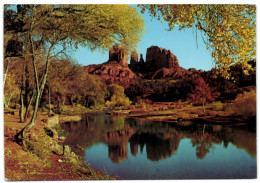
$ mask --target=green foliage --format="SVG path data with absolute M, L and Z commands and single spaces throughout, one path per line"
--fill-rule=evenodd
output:
M 75 106 L 75 105 L 79 104 L 86 107 L 95 107 L 104 105 L 105 101 L 105 98 L 107 98 L 108 92 L 107 87 L 103 80 L 98 77 L 98 76 L 87 74 L 83 66 L 78 65 L 67 59 L 60 60 L 53 60 L 50 66 L 50 73 L 48 79 L 47 84 L 51 89 L 51 93 L 52 101 L 57 104 L 62 103 L 68 99 L 67 102 L 68 103 Z
M 103 80 L 98 77 L 94 75 L 89 75 L 91 74 L 87 75 L 86 80 L 84 81 L 86 85 L 85 90 L 86 91 L 85 100 L 86 106 L 90 107 L 91 106 L 101 106 L 105 104 L 105 99 L 107 98 L 108 94 L 108 90 L 106 85 Z
M 169 30 L 173 30 L 176 26 L 181 30 L 187 28 L 194 28 L 197 38 L 197 32 L 200 31 L 206 45 L 206 48 L 212 52 L 212 56 L 218 69 L 218 72 L 224 77 L 230 78 L 230 74 L 229 72 L 231 65 L 237 62 L 241 63 L 245 73 L 252 69 L 248 62 L 256 57 L 256 6 L 254 5 L 242 4 L 244 5 L 234 4 L 229 5 L 227 4 L 185 4 L 183 5 L 179 4 L 177 5 L 139 5 L 142 9 L 143 13 L 147 8 L 152 17 L 156 17 L 160 20 L 161 18 L 168 22 Z
M 251 92 L 244 92 L 243 94 L 239 94 L 234 101 L 233 105 L 235 114 L 247 117 L 251 117 L 256 116 L 256 91 L 254 90 L 249 91 Z
M 89 110 L 88 109 L 80 104 L 77 104 L 73 106 L 69 105 L 65 105 L 60 107 L 59 111 L 54 111 L 57 113 L 66 115 L 75 114 L 80 114 L 85 113 Z
M 22 22 L 22 24 L 16 25 L 16 28 L 24 27 L 26 31 L 31 31 L 31 34 L 36 35 L 32 38 L 40 40 L 43 38 L 47 43 L 55 44 L 59 44 L 65 48 L 68 45 L 73 45 L 76 49 L 79 44 L 83 46 L 87 46 L 93 49 L 108 49 L 113 45 L 115 41 L 119 42 L 130 50 L 136 46 L 140 39 L 144 30 L 144 21 L 138 13 L 136 8 L 126 5 L 90 5 L 92 4 L 84 5 L 49 5 L 24 5 L 18 7 L 18 12 L 16 13 L 11 10 L 6 9 L 5 14 L 6 36 L 13 31 L 20 31 L 18 30 L 11 30 L 15 28 L 12 24 L 14 22 Z
M 131 101 L 129 99 L 124 93 L 124 89 L 123 87 L 116 84 L 110 84 L 109 86 L 108 84 L 108 89 L 110 93 L 110 101 L 108 101 L 106 102 L 106 106 L 110 107 L 119 106 L 126 106 L 130 105 Z

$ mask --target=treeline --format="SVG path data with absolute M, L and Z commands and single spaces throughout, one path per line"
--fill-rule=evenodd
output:
M 46 84 L 40 103 L 40 108 L 44 108 L 53 112 L 58 113 L 62 113 L 62 106 L 66 105 L 77 106 L 82 106 L 88 108 L 102 108 L 103 106 L 110 107 L 126 105 L 130 105 L 130 100 L 124 95 L 124 88 L 116 84 L 106 84 L 102 79 L 97 76 L 89 74 L 85 71 L 84 67 L 69 59 L 53 59 L 49 67 L 49 73 Z M 9 72 L 5 83 L 4 92 L 5 96 L 4 99 L 5 108 L 10 107 L 20 109 L 20 113 L 23 113 L 23 116 L 28 117 L 29 111 L 35 103 L 36 97 L 35 92 L 36 94 L 35 82 L 33 78 L 33 69 L 31 65 L 19 59 L 11 61 L 14 63 L 9 68 Z M 39 77 L 41 77 L 44 64 L 39 60 L 37 64 L 39 69 Z
M 89 74 L 85 71 L 84 67 L 69 59 L 64 58 L 60 59 L 53 59 L 49 67 L 49 73 L 44 91 L 40 103 L 40 108 L 57 113 L 62 113 L 62 107 L 66 105 L 100 109 L 104 107 L 113 107 L 130 105 L 130 101 L 139 102 L 140 100 L 154 102 L 169 102 L 181 100 L 184 101 L 189 100 L 192 104 L 208 102 L 232 100 L 236 98 L 237 94 L 249 91 L 248 86 L 256 86 L 256 75 L 253 71 L 247 75 L 243 73 L 242 66 L 237 65 L 232 67 L 231 72 L 232 79 L 229 80 L 222 77 L 215 77 L 214 71 L 202 72 L 197 72 L 182 79 L 175 80 L 171 78 L 152 80 L 146 80 L 141 78 L 137 79 L 135 83 L 128 88 L 124 89 L 123 87 L 116 84 L 106 84 L 100 77 Z M 8 62 L 14 63 L 9 66 L 9 72 L 5 82 L 4 93 L 5 94 L 4 101 L 5 108 L 11 107 L 19 109 L 23 117 L 28 117 L 30 109 L 34 106 L 36 98 L 36 92 L 34 76 L 32 65 L 21 59 L 14 59 Z M 39 78 L 43 73 L 44 60 L 38 60 L 37 65 L 39 69 Z M 204 98 L 204 102 L 198 101 L 200 97 Z

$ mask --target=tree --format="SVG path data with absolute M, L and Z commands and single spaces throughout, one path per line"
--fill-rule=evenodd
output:
M 181 30 L 187 28 L 194 28 L 197 36 L 198 29 L 200 31 L 206 45 L 206 48 L 212 52 L 212 56 L 215 62 L 219 74 L 228 78 L 230 77 L 229 69 L 235 63 L 241 63 L 246 74 L 252 68 L 248 62 L 256 56 L 256 5 L 242 5 L 234 4 L 230 5 L 226 4 L 211 4 L 207 5 L 203 4 L 192 4 L 190 5 L 139 5 L 142 10 L 142 14 L 147 8 L 152 17 L 156 17 L 160 20 L 161 18 L 168 23 L 169 31 L 177 27 Z
M 110 93 L 110 101 L 108 101 L 107 100 L 106 105 L 110 107 L 115 106 L 126 106 L 130 105 L 130 101 L 128 97 L 126 96 L 124 92 L 124 88 L 122 86 L 115 84 L 110 84 L 109 86 L 108 84 L 108 89 Z
M 205 105 L 208 101 L 212 101 L 215 97 L 212 92 L 210 87 L 205 82 L 202 77 L 199 77 L 194 80 L 194 82 L 195 86 L 191 93 L 188 96 L 188 101 L 196 105 L 203 105 L 203 113 L 205 113 Z
M 19 33 L 20 38 L 23 43 L 23 57 L 32 63 L 34 72 L 35 85 L 36 93 L 34 111 L 31 121 L 18 133 L 16 135 L 17 140 L 24 138 L 25 132 L 32 128 L 35 125 L 40 101 L 44 90 L 48 74 L 50 62 L 53 57 L 65 52 L 68 47 L 73 47 L 76 49 L 78 45 L 87 46 L 93 50 L 96 49 L 107 49 L 112 46 L 115 42 L 119 42 L 129 49 L 129 50 L 136 45 L 139 40 L 143 30 L 143 21 L 135 8 L 125 5 L 22 5 L 24 6 L 17 5 L 18 12 L 17 13 L 16 21 L 22 21 L 22 29 Z M 40 79 L 39 77 L 36 62 L 40 59 L 44 59 L 44 65 L 40 68 L 44 70 Z M 25 148 L 26 148 L 26 143 L 22 141 Z
M 12 59 L 15 58 L 20 57 L 22 53 L 22 42 L 19 41 L 19 35 L 16 33 L 22 31 L 21 28 L 21 22 L 17 22 L 16 20 L 17 14 L 14 10 L 10 9 L 8 10 L 6 9 L 4 13 L 4 81 L 3 86 L 5 86 L 5 83 L 7 76 L 8 71 L 10 66 L 11 66 L 19 59 Z

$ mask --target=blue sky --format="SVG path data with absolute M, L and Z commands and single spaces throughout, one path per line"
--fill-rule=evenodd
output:
M 177 56 L 180 66 L 186 69 L 193 68 L 205 70 L 210 70 L 214 65 L 212 60 L 210 51 L 206 50 L 206 47 L 203 41 L 199 32 L 197 38 L 198 42 L 198 46 L 197 48 L 196 38 L 194 34 L 192 29 L 187 29 L 180 31 L 177 28 L 172 31 L 167 31 L 168 26 L 167 23 L 162 23 L 155 18 L 150 17 L 146 10 L 145 14 L 142 14 L 145 21 L 146 31 L 142 39 L 138 45 L 138 54 L 142 53 L 145 60 L 147 48 L 153 45 L 161 47 L 171 51 L 175 55 Z M 108 52 L 103 53 L 98 51 L 91 52 L 88 48 L 79 48 L 72 56 L 78 63 L 82 65 L 99 64 L 108 61 Z

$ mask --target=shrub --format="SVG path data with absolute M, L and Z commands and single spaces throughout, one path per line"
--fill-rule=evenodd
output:
M 256 116 L 256 91 L 254 90 L 249 91 L 251 92 L 245 92 L 241 94 L 238 95 L 234 101 L 233 105 L 235 114 L 243 116 L 248 117 Z
M 86 107 L 81 105 L 82 104 L 78 104 L 74 105 L 74 107 L 70 106 L 68 106 L 64 105 L 59 108 L 59 112 L 57 108 L 55 111 L 55 113 L 68 115 L 71 114 L 79 114 L 84 113 L 88 110 L 87 109 Z
M 59 137 L 67 137 L 69 134 L 70 133 L 66 131 L 61 128 L 60 124 L 57 124 L 55 127 L 55 128 L 57 132 Z
M 109 91 L 111 96 L 110 97 L 110 101 L 107 101 L 106 104 L 107 107 L 112 107 L 117 106 L 115 107 L 124 106 L 128 106 L 132 103 L 131 102 L 128 97 L 124 94 L 124 89 L 123 87 L 116 84 L 112 84 L 108 86 Z
M 218 111 L 224 110 L 223 109 L 223 103 L 222 103 L 219 101 L 215 102 L 213 102 L 212 105 L 212 109 Z
M 227 103 L 223 104 L 223 111 L 227 112 L 231 112 L 231 114 L 234 110 L 233 109 L 233 104 L 231 103 Z
M 28 144 L 29 150 L 31 150 L 31 152 L 37 156 L 42 159 L 47 159 L 47 158 L 50 154 L 50 150 L 49 146 L 50 146 L 51 137 L 48 136 L 42 128 L 41 131 L 37 134 L 33 135 L 29 134 L 30 137 L 28 138 L 31 139 L 27 142 Z

